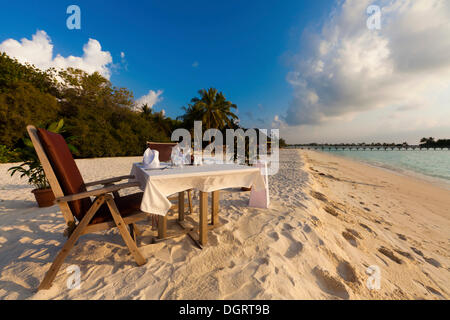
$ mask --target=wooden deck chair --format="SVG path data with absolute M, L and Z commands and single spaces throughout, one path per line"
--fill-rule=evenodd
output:
M 84 182 L 71 153 L 64 139 L 61 135 L 41 129 L 37 129 L 30 124 L 27 129 L 52 190 L 55 196 L 55 202 L 59 205 L 68 227 L 68 239 L 48 270 L 38 289 L 49 289 L 55 277 L 63 262 L 78 239 L 83 234 L 92 233 L 117 227 L 124 241 L 138 265 L 146 264 L 146 260 L 141 254 L 136 243 L 136 235 L 140 234 L 134 222 L 146 219 L 147 215 L 139 210 L 142 197 L 142 193 L 138 193 L 121 197 L 117 191 L 127 188 L 139 186 L 137 182 L 128 182 L 115 185 L 114 183 L 126 179 L 132 179 L 134 176 L 124 176 L 88 183 Z M 103 185 L 103 187 L 89 191 L 86 188 L 99 185 Z M 91 201 L 91 197 L 96 198 Z
M 178 143 L 165 143 L 151 142 L 147 142 L 147 146 L 151 149 L 153 150 L 157 150 L 159 153 L 159 160 L 162 162 L 170 162 L 171 160 L 171 156 L 172 148 Z M 192 189 L 188 190 L 187 191 L 188 197 L 189 213 L 191 214 L 193 213 L 192 194 Z M 172 197 L 168 199 L 171 200 L 178 200 L 180 204 L 184 205 L 184 197 L 183 195 L 183 199 L 180 195 L 178 198 Z

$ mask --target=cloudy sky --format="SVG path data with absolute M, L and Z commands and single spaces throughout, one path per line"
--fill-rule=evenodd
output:
M 293 88 L 293 97 L 286 112 L 280 114 L 274 123 L 284 129 L 284 135 L 292 141 L 298 135 L 316 141 L 354 141 L 354 137 L 360 137 L 360 141 L 380 140 L 417 142 L 417 138 L 422 135 L 450 136 L 450 0 L 416 0 L 378 1 L 380 22 L 379 28 L 368 28 L 365 14 L 372 1 L 347 0 L 333 10 L 328 21 L 323 24 L 319 32 L 305 29 L 301 38 L 303 49 L 292 55 L 292 69 L 286 78 Z
M 281 136 L 291 143 L 324 142 L 368 142 L 377 141 L 417 143 L 422 136 L 450 137 L 450 0 L 389 0 L 250 1 L 208 1 L 204 0 L 160 2 L 76 1 L 81 10 L 81 30 L 71 30 L 66 27 L 67 8 L 72 2 L 48 1 L 20 1 L 4 3 L 0 15 L 0 51 L 43 69 L 75 67 L 91 72 L 98 71 L 118 86 L 124 86 L 133 91 L 138 105 L 146 103 L 158 111 L 164 109 L 169 116 L 176 117 L 200 88 L 213 86 L 224 92 L 225 96 L 238 105 L 241 122 L 244 126 L 264 128 L 280 128 Z

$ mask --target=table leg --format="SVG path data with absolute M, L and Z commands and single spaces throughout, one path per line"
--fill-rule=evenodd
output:
M 187 191 L 188 197 L 189 213 L 190 214 L 194 213 L 193 212 L 192 196 L 191 190 L 192 191 L 191 189 Z
M 211 218 L 211 223 L 213 226 L 217 226 L 219 223 L 219 218 L 218 214 L 219 210 L 219 191 L 216 191 L 212 192 L 212 199 Z
M 200 208 L 199 229 L 199 241 L 202 246 L 206 245 L 207 243 L 208 221 L 207 213 L 208 209 L 208 194 L 209 193 L 200 191 Z
M 159 239 L 163 239 L 166 237 L 167 231 L 167 216 L 158 216 L 159 221 L 158 222 L 158 237 Z
M 185 192 L 183 191 L 184 192 L 179 192 L 178 199 L 178 220 L 180 221 L 184 221 L 185 207 L 185 203 L 184 198 Z

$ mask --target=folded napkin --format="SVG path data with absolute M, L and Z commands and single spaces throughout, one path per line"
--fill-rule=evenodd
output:
M 152 150 L 149 148 L 147 148 L 144 154 L 143 159 L 143 163 L 145 168 L 158 168 L 160 165 L 159 156 L 159 152 L 156 150 Z

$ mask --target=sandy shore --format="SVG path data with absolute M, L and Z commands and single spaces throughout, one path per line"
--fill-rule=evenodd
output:
M 328 154 L 311 151 L 302 151 L 306 170 L 312 175 L 311 194 L 315 199 L 320 211 L 330 216 L 326 219 L 326 234 L 334 233 L 338 246 L 331 255 L 337 255 L 344 259 L 355 271 L 358 278 L 364 279 L 364 267 L 371 265 L 379 266 L 381 273 L 381 290 L 367 292 L 364 286 L 354 287 L 354 291 L 360 298 L 425 299 L 448 299 L 450 284 L 449 262 L 450 206 L 450 194 L 449 190 L 415 178 L 398 174 L 379 168 L 370 167 L 362 163 Z M 342 239 L 349 243 L 342 246 Z M 324 216 L 322 213 L 318 219 L 323 220 Z M 338 265 L 335 271 L 340 274 Z
M 58 274 L 51 289 L 47 291 L 34 292 L 65 239 L 63 235 L 64 221 L 57 206 L 44 209 L 37 209 L 27 183 L 5 173 L 9 165 L 0 165 L 0 299 L 422 299 L 449 299 L 449 270 L 450 191 L 436 187 L 428 183 L 322 153 L 281 150 L 280 173 L 270 178 L 271 206 L 269 210 L 247 208 L 249 193 L 236 190 L 226 190 L 221 193 L 220 219 L 223 226 L 209 233 L 209 245 L 202 250 L 195 247 L 189 237 L 172 239 L 156 244 L 150 244 L 153 233 L 145 222 L 139 224 L 144 233 L 140 240 L 141 251 L 148 261 L 143 267 L 136 267 L 117 231 L 82 236 Z M 128 174 L 132 164 L 141 158 L 76 160 L 86 181 Z M 81 289 L 68 289 L 66 283 L 68 276 L 65 271 L 70 264 L 81 267 Z M 381 273 L 380 290 L 371 290 L 365 285 L 369 275 L 365 272 L 369 266 L 378 266 Z M 194 210 L 198 211 L 196 200 Z

